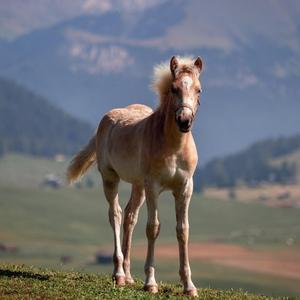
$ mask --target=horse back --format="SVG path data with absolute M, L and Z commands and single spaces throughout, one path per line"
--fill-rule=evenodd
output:
M 141 158 L 143 144 L 145 125 L 147 119 L 153 112 L 150 107 L 140 104 L 134 104 L 123 108 L 114 109 L 105 114 L 98 128 L 96 144 L 97 146 L 97 157 L 98 167 L 102 174 L 110 170 L 112 170 L 122 179 L 129 182 L 135 182 L 141 180 L 143 176 L 141 175 L 142 156 Z

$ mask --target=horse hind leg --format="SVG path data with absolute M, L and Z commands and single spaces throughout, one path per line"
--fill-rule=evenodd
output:
M 146 229 L 146 233 L 148 241 L 147 255 L 144 269 L 145 271 L 146 278 L 144 286 L 144 290 L 154 294 L 158 292 L 158 286 L 155 279 L 154 253 L 155 242 L 159 234 L 160 228 L 160 223 L 158 215 L 157 202 L 158 194 L 155 190 L 155 188 L 150 189 L 149 186 L 146 191 L 146 200 L 148 216 Z
M 145 199 L 145 195 L 144 188 L 136 185 L 133 185 L 130 199 L 125 209 L 124 214 L 124 218 L 123 229 L 124 229 L 122 249 L 124 257 L 123 265 L 125 273 L 125 279 L 127 284 L 133 284 L 134 281 L 131 275 L 130 268 L 130 257 L 132 237 L 134 228 L 137 222 L 139 210 L 143 203 Z
M 120 234 L 120 229 L 122 221 L 122 211 L 118 199 L 118 190 L 119 178 L 115 175 L 112 180 L 111 176 L 109 179 L 103 178 L 103 185 L 105 196 L 109 204 L 109 220 L 114 233 L 114 252 L 113 257 L 114 265 L 113 278 L 117 285 L 125 285 L 125 274 L 123 268 L 123 254 L 121 249 Z

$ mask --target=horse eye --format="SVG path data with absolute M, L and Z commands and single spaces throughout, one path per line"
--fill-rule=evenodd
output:
M 176 94 L 178 91 L 178 87 L 177 89 L 176 85 L 172 84 L 171 88 L 171 92 L 174 94 Z

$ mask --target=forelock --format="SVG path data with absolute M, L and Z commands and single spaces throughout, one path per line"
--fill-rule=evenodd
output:
M 154 69 L 153 79 L 151 87 L 159 96 L 161 101 L 166 95 L 168 93 L 173 80 L 173 76 L 170 70 L 170 65 L 169 61 L 167 61 L 162 63 L 155 66 Z M 176 56 L 179 65 L 178 68 L 178 74 L 181 74 L 183 72 L 191 74 L 195 73 L 194 72 L 194 61 L 192 57 L 184 57 Z

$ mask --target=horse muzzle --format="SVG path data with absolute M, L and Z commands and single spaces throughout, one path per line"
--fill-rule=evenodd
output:
M 175 112 L 175 120 L 177 125 L 179 129 L 182 133 L 186 133 L 190 131 L 191 130 L 194 118 L 194 114 L 192 108 L 190 107 L 184 106 L 180 106 Z

